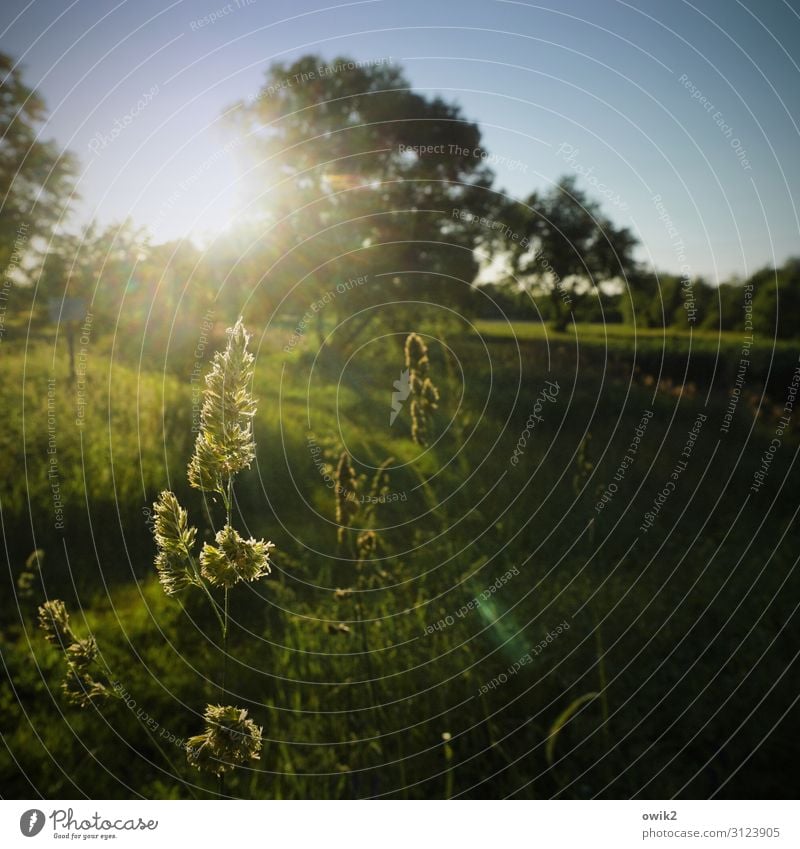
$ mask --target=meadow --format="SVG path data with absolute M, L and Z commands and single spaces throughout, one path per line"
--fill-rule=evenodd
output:
M 239 528 L 276 543 L 271 577 L 232 591 L 228 691 L 264 729 L 261 760 L 227 775 L 226 794 L 250 798 L 451 797 L 782 797 L 792 793 L 798 753 L 794 686 L 797 637 L 796 509 L 790 497 L 798 442 L 796 426 L 785 431 L 760 491 L 749 490 L 772 439 L 797 356 L 791 346 L 756 340 L 748 383 L 728 429 L 722 430 L 742 334 L 638 332 L 622 326 L 583 326 L 554 334 L 542 325 L 488 322 L 383 329 L 347 351 L 314 352 L 307 340 L 286 352 L 292 327 L 254 327 L 257 460 L 236 484 L 234 512 Z M 1 514 L 9 571 L 18 591 L 3 597 L 0 782 L 3 797 L 214 797 L 218 784 L 188 767 L 182 743 L 199 729 L 203 704 L 216 698 L 222 651 L 214 618 L 200 599 L 166 600 L 153 568 L 152 504 L 162 489 L 171 488 L 199 521 L 200 539 L 212 538 L 211 505 L 186 483 L 197 401 L 193 344 L 175 349 L 137 345 L 98 326 L 88 347 L 80 396 L 66 372 L 63 340 L 13 338 L 4 344 Z M 36 607 L 50 597 L 67 601 L 77 633 L 94 635 L 121 697 L 77 710 L 58 691 L 63 661 L 36 629 Z M 392 386 L 403 366 L 403 341 L 411 328 L 426 336 L 440 399 L 427 449 L 410 440 L 407 408 L 390 424 Z M 359 477 L 356 527 L 376 530 L 378 545 L 369 561 L 360 565 L 338 538 L 332 478 L 341 450 L 347 450 Z M 34 550 L 43 552 L 27 592 L 18 580 Z M 370 481 L 388 459 L 387 488 L 371 501 Z M 224 342 L 224 324 L 217 322 L 201 361 Z M 653 506 L 669 480 L 676 482 L 653 516 Z

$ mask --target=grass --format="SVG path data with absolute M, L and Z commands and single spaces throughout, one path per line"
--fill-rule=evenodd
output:
M 604 363 L 618 374 L 649 375 L 658 381 L 667 380 L 674 384 L 695 383 L 703 389 L 716 388 L 727 392 L 734 383 L 743 357 L 743 346 L 749 341 L 746 356 L 749 361 L 746 373 L 748 388 L 758 395 L 764 389 L 782 403 L 786 388 L 798 363 L 797 343 L 790 340 L 777 340 L 739 331 L 717 331 L 706 329 L 636 328 L 623 324 L 577 324 L 560 333 L 539 322 L 508 322 L 492 320 L 482 320 L 475 323 L 476 330 L 487 339 L 535 343 L 542 348 L 540 356 L 546 356 L 567 346 L 583 353 L 588 358 L 602 357 Z
M 729 435 L 718 433 L 728 396 L 720 390 L 707 403 L 708 418 L 677 488 L 647 535 L 639 531 L 640 520 L 668 479 L 704 400 L 605 369 L 593 347 L 576 355 L 574 345 L 558 344 L 547 362 L 534 326 L 515 327 L 521 351 L 494 327 L 481 324 L 488 350 L 473 336 L 449 337 L 456 359 L 447 363 L 439 345 L 431 345 L 432 369 L 442 394 L 432 450 L 424 453 L 408 439 L 407 415 L 388 427 L 392 385 L 403 362 L 399 343 L 348 362 L 332 351 L 316 365 L 302 350 L 287 359 L 276 345 L 259 353 L 255 379 L 257 463 L 236 488 L 235 520 L 244 533 L 276 542 L 273 577 L 232 591 L 229 675 L 231 696 L 265 729 L 261 765 L 227 777 L 230 795 L 274 798 L 552 796 L 781 796 L 787 794 L 798 751 L 788 708 L 794 696 L 796 556 L 789 534 L 795 514 L 788 498 L 797 435 L 787 433 L 762 492 L 747 500 L 746 492 L 775 428 L 741 404 Z M 43 585 L 31 601 L 4 598 L 0 648 L 8 675 L 0 684 L 0 789 L 4 796 L 213 797 L 217 785 L 191 771 L 178 744 L 202 725 L 199 710 L 216 690 L 200 671 L 221 666 L 215 621 L 200 599 L 187 598 L 183 610 L 164 598 L 155 578 L 146 509 L 168 483 L 195 517 L 203 504 L 182 482 L 192 443 L 189 372 L 140 371 L 130 359 L 108 367 L 100 339 L 92 359 L 91 396 L 82 434 L 69 425 L 71 389 L 58 380 L 58 444 L 67 529 L 54 530 L 46 473 L 48 349 L 6 353 L 4 475 L 2 511 L 10 573 L 16 574 L 35 545 L 46 550 Z M 365 570 L 362 606 L 369 653 L 363 651 L 356 597 L 335 591 L 356 587 L 356 570 L 337 547 L 333 497 L 309 450 L 309 426 L 330 464 L 344 443 L 362 472 L 394 455 L 391 486 L 407 498 L 378 505 L 381 557 Z M 67 597 L 80 633 L 92 632 L 135 707 L 119 700 L 99 711 L 68 709 L 57 692 L 62 665 L 33 628 L 35 604 L 43 595 Z M 602 514 L 594 510 L 598 489 L 612 480 L 645 408 L 656 411 L 633 464 Z M 545 380 L 559 380 L 561 392 L 529 439 L 518 469 L 508 462 Z M 601 623 L 607 726 L 599 698 L 587 703 L 560 728 L 551 766 L 545 751 L 552 726 L 578 698 L 599 688 L 596 623 Z M 572 626 L 500 687 L 478 694 L 564 619 Z M 572 489 L 576 454 L 588 428 L 594 468 L 579 496 Z M 455 615 L 513 567 L 520 573 L 462 616 Z M 25 444 L 28 480 L 15 480 L 12 445 Z M 203 523 L 199 542 L 213 534 Z M 453 622 L 428 634 L 430 624 Z

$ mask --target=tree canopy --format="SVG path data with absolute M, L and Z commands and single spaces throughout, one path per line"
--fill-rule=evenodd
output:
M 519 279 L 534 291 L 548 296 L 551 302 L 556 328 L 563 329 L 576 306 L 602 283 L 614 280 L 625 280 L 635 268 L 633 253 L 636 241 L 628 229 L 615 226 L 603 213 L 599 204 L 578 188 L 575 176 L 563 177 L 551 190 L 541 193 L 534 192 L 522 204 L 512 203 L 509 214 L 516 238 L 509 242 L 514 270 Z
M 39 131 L 46 115 L 44 100 L 24 84 L 19 66 L 6 54 L 0 53 L 0 263 L 6 269 L 14 255 L 29 249 L 35 238 L 48 235 L 67 208 L 72 194 L 75 163 L 73 156 L 60 150 L 54 141 L 44 141 L 39 138 Z M 23 267 L 14 256 L 15 263 L 22 271 Z
M 298 287 L 299 301 L 309 301 L 308 289 L 319 292 L 330 287 L 330 281 L 368 275 L 369 282 L 336 308 L 351 314 L 382 301 L 445 301 L 456 308 L 466 302 L 479 266 L 472 250 L 480 233 L 480 221 L 498 201 L 491 189 L 493 176 L 483 159 L 479 126 L 465 118 L 457 105 L 412 91 L 410 83 L 396 66 L 385 64 L 361 65 L 343 57 L 327 64 L 318 56 L 308 55 L 291 64 L 272 65 L 257 99 L 236 104 L 229 112 L 229 119 L 244 138 L 254 205 L 275 249 L 273 261 L 289 272 L 289 286 L 302 282 Z

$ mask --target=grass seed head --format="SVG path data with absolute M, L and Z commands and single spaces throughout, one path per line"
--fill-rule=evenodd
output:
M 207 376 L 201 415 L 201 425 L 188 471 L 189 482 L 195 488 L 224 494 L 229 477 L 250 466 L 256 455 L 252 420 L 256 410 L 256 402 L 250 390 L 253 375 L 254 357 L 247 349 L 249 336 L 240 318 L 234 326 L 227 331 L 228 341 L 225 350 L 214 355 L 211 370 Z
M 98 650 L 95 639 L 91 636 L 84 639 L 77 640 L 67 648 L 67 674 L 62 684 L 62 689 L 71 703 L 85 708 L 94 700 L 107 698 L 110 694 L 108 688 L 93 677 L 90 671 L 91 666 L 97 658 Z
M 247 717 L 247 710 L 233 706 L 208 705 L 204 714 L 206 726 L 204 733 L 188 739 L 186 746 L 188 763 L 199 770 L 221 775 L 247 763 L 259 759 L 262 746 L 262 729 Z
M 389 475 L 389 470 L 395 461 L 395 457 L 387 457 L 376 470 L 371 483 L 370 488 L 368 502 L 372 506 L 390 494 Z
M 432 412 L 437 409 L 440 398 L 439 391 L 429 376 L 430 363 L 427 346 L 418 334 L 412 332 L 407 338 L 405 346 L 405 362 L 410 374 L 409 382 L 411 398 L 410 412 L 411 416 L 411 434 L 414 442 L 423 446 L 428 445 L 429 430 L 428 426 Z
M 358 479 L 347 452 L 342 452 L 337 467 L 335 480 L 336 516 L 336 521 L 339 526 L 338 531 L 338 539 L 341 544 L 344 540 L 346 533 L 359 509 L 357 498 L 358 484 Z
M 359 559 L 363 561 L 371 559 L 376 554 L 378 543 L 378 537 L 374 530 L 368 530 L 359 534 L 356 543 L 356 548 Z
M 159 578 L 166 594 L 171 596 L 188 586 L 196 583 L 191 561 L 191 552 L 196 538 L 196 528 L 188 526 L 188 515 L 186 510 L 182 508 L 173 493 L 164 490 L 154 504 L 155 524 L 154 532 L 158 552 L 155 563 Z
M 69 615 L 63 600 L 53 599 L 44 603 L 38 610 L 38 622 L 48 642 L 55 646 L 66 650 L 70 644 L 76 640 L 70 626 Z
M 423 378 L 427 373 L 429 365 L 428 350 L 421 336 L 413 332 L 406 338 L 405 349 L 405 362 L 406 368 L 410 369 L 412 373 L 416 373 L 418 377 Z
M 71 628 L 67 609 L 63 601 L 55 599 L 46 602 L 38 609 L 39 623 L 48 642 L 65 651 L 67 671 L 62 684 L 62 689 L 70 703 L 84 708 L 94 700 L 108 697 L 110 693 L 107 687 L 92 676 L 90 671 L 97 658 L 98 650 L 94 636 L 78 640 Z
M 230 588 L 240 581 L 253 581 L 269 574 L 271 570 L 269 556 L 275 544 L 263 540 L 243 539 L 234 528 L 227 524 L 215 537 L 216 545 L 205 544 L 200 554 L 201 575 L 213 585 Z

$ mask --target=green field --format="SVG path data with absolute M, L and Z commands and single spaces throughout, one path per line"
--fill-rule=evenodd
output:
M 316 358 L 302 346 L 286 355 L 278 331 L 260 341 L 255 376 L 257 462 L 236 484 L 237 526 L 276 543 L 272 576 L 231 592 L 229 693 L 264 729 L 262 760 L 227 777 L 226 793 L 248 797 L 625 797 L 784 796 L 797 759 L 794 695 L 798 582 L 794 541 L 797 428 L 786 430 L 759 493 L 749 489 L 774 434 L 785 372 L 797 361 L 797 350 L 760 341 L 753 355 L 752 385 L 738 403 L 729 432 L 720 432 L 740 341 L 736 335 L 664 335 L 589 325 L 554 336 L 540 325 L 477 322 L 475 334 L 430 326 L 431 369 L 442 396 L 427 451 L 409 439 L 408 409 L 389 427 L 392 385 L 403 366 L 402 334 Z M 5 797 L 202 797 L 215 795 L 218 784 L 188 767 L 179 742 L 199 730 L 204 705 L 217 699 L 221 653 L 215 620 L 201 598 L 166 599 L 155 577 L 149 511 L 161 488 L 172 487 L 208 540 L 221 508 L 189 488 L 184 471 L 193 445 L 191 358 L 144 366 L 99 331 L 88 353 L 84 420 L 78 427 L 76 390 L 46 340 L 4 346 L 1 516 L 12 578 L 35 548 L 45 553 L 31 596 L 3 598 L 0 786 Z M 80 634 L 92 633 L 126 697 L 77 709 L 58 692 L 63 661 L 35 629 L 35 607 L 53 597 L 65 598 Z M 391 456 L 390 497 L 356 519 L 379 533 L 379 552 L 360 574 L 337 538 L 333 493 L 325 481 L 344 445 L 366 482 L 380 462 Z M 645 532 L 641 524 L 673 472 L 700 414 L 706 416 L 673 490 Z M 579 708 L 546 750 L 554 721 L 579 696 L 600 691 Z M 653 413 L 611 497 L 604 501 L 646 411 Z M 554 399 L 535 406 L 548 381 L 559 384 Z M 535 408 L 542 418 L 521 437 Z M 771 394 L 754 415 L 765 384 Z M 54 503 L 54 476 L 63 515 Z

